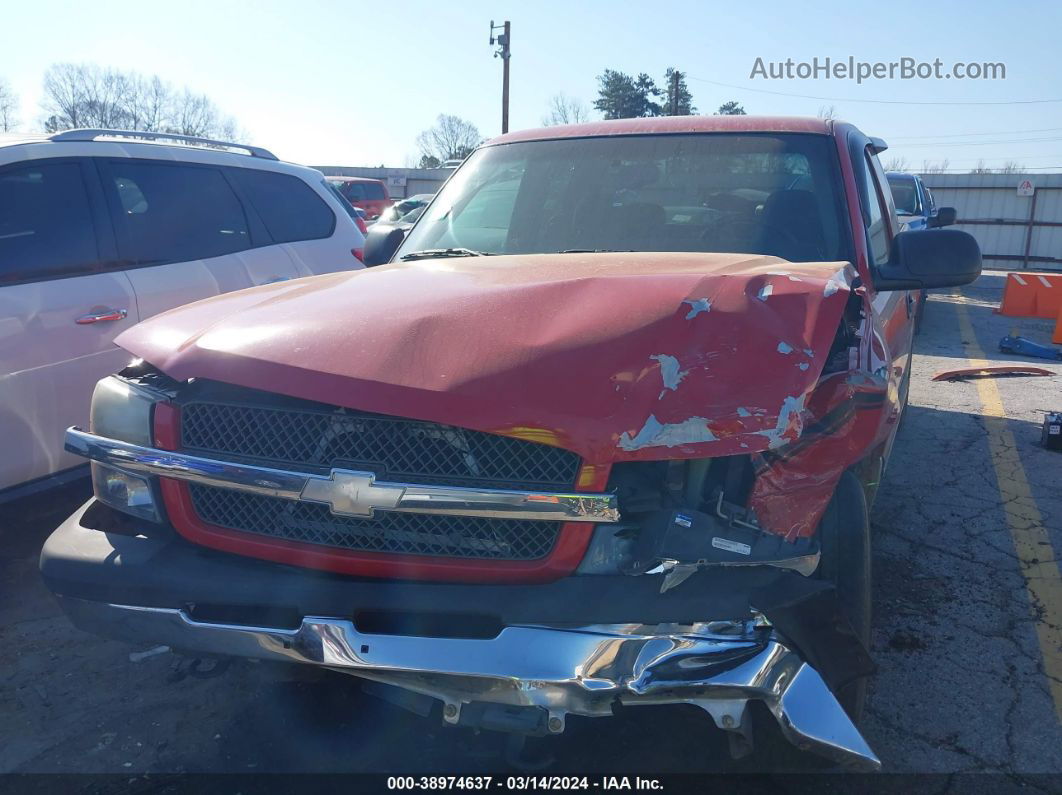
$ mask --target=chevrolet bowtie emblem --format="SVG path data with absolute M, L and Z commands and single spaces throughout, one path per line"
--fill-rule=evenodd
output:
M 397 508 L 405 492 L 403 487 L 390 484 L 376 484 L 374 473 L 336 469 L 332 469 L 329 478 L 315 477 L 308 479 L 300 495 L 300 500 L 327 504 L 334 515 L 371 518 L 376 510 L 392 510 Z

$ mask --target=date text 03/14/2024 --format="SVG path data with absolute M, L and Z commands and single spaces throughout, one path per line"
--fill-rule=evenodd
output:
M 587 777 L 583 776 L 545 776 L 517 775 L 504 777 L 480 776 L 392 776 L 387 779 L 387 790 L 477 790 L 530 791 L 536 790 L 549 791 L 576 790 L 626 791 L 658 791 L 663 789 L 662 781 L 655 778 L 620 776 Z

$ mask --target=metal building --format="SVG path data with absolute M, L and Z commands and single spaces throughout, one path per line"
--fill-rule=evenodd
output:
M 957 227 L 974 235 L 981 247 L 985 266 L 1010 270 L 1021 269 L 1062 270 L 1062 173 L 1047 174 L 922 174 L 922 179 L 933 193 L 936 205 L 956 207 L 958 217 Z

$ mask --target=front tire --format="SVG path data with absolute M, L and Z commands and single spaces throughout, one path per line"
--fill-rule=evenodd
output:
M 819 530 L 821 557 L 817 577 L 834 584 L 842 611 L 865 646 L 869 649 L 872 625 L 871 556 L 870 526 L 866 494 L 860 480 L 850 471 L 846 471 L 842 476 L 820 523 Z M 857 722 L 861 716 L 866 699 L 867 677 L 861 677 L 843 688 L 835 694 L 853 722 Z

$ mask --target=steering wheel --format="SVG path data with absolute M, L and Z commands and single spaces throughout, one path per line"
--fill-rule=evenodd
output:
M 791 228 L 775 223 L 767 222 L 763 224 L 764 235 L 764 239 L 772 239 L 776 241 L 780 240 L 783 244 L 783 248 L 790 248 L 798 252 L 807 246 L 807 241 L 803 241 L 795 234 Z M 818 259 L 824 259 L 824 254 L 820 246 L 815 246 L 813 256 Z M 772 254 L 775 256 L 781 256 L 778 254 Z
M 743 240 L 751 242 L 756 225 L 755 220 L 743 214 L 724 213 L 709 221 L 698 237 L 703 242 L 717 242 L 720 237 L 738 242 Z M 717 233 L 721 228 L 725 230 L 722 236 Z

